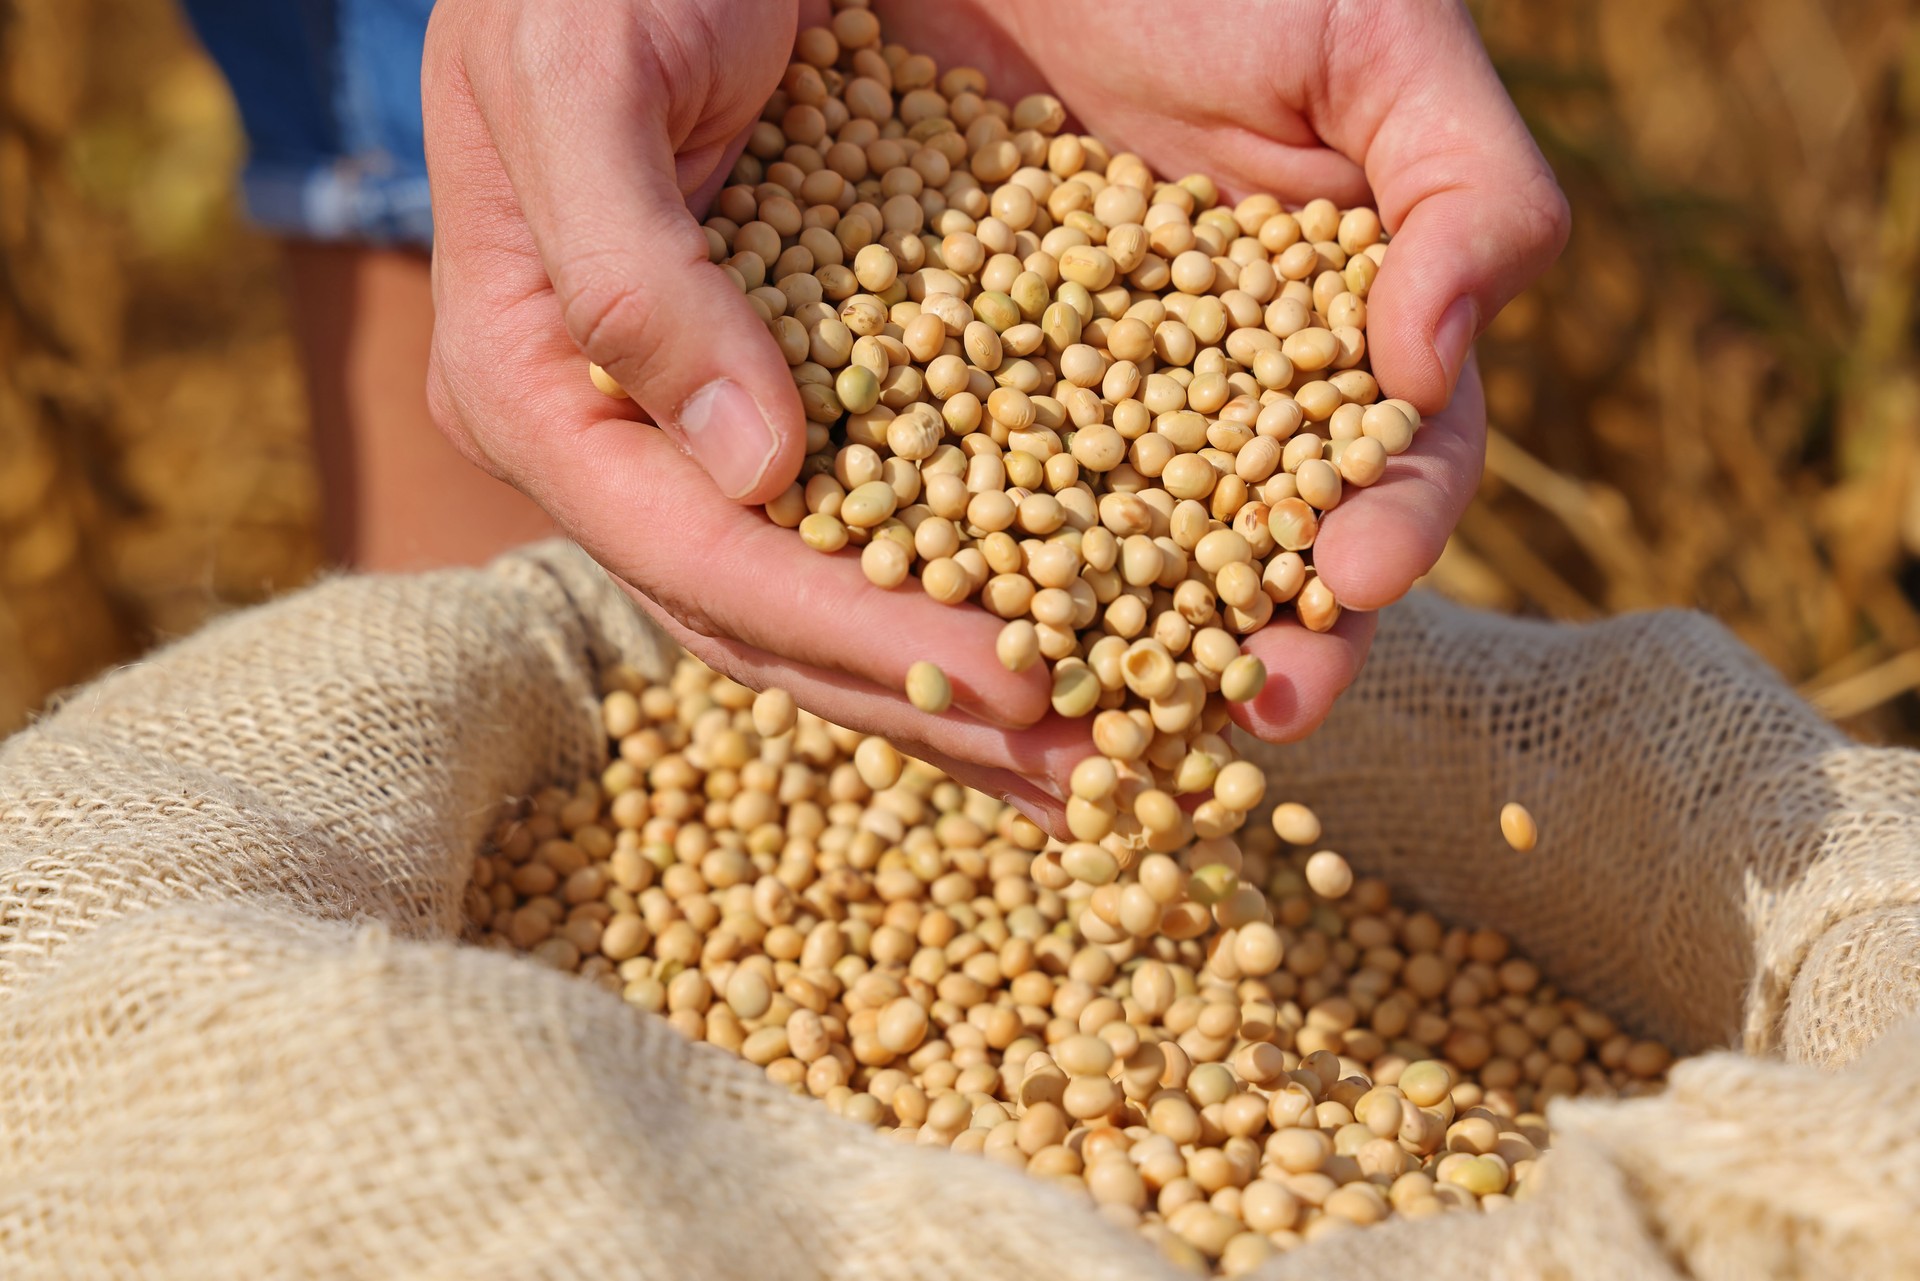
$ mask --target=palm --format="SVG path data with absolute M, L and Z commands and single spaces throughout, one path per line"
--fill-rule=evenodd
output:
M 1177 30 L 1167 30 L 1164 7 L 1144 1 L 1038 0 L 999 6 L 968 0 L 940 6 L 901 0 L 878 5 L 895 39 L 910 47 L 943 49 L 949 66 L 969 62 L 985 71 L 995 95 L 1009 100 L 1040 90 L 1058 95 L 1084 129 L 1136 153 L 1165 176 L 1205 172 L 1233 197 L 1264 191 L 1296 205 L 1322 195 L 1344 204 L 1374 200 L 1363 164 L 1389 108 L 1393 83 L 1371 51 L 1394 44 L 1406 10 L 1389 6 L 1367 30 L 1336 30 L 1350 9 L 1321 2 L 1256 9 L 1236 4 L 1184 6 Z M 1344 602 L 1366 610 L 1394 600 L 1431 564 L 1477 481 L 1486 425 L 1477 377 L 1469 371 L 1452 403 L 1429 421 L 1412 451 L 1392 461 L 1386 480 L 1331 514 L 1316 548 L 1316 565 Z M 1294 736 L 1311 727 L 1357 668 L 1371 634 L 1371 618 L 1350 615 L 1331 636 L 1313 636 L 1292 623 L 1271 627 L 1249 644 L 1277 676 L 1268 694 L 1242 714 L 1242 724 L 1265 737 Z M 1378 336 L 1396 330 L 1395 276 L 1406 271 L 1390 257 L 1372 299 L 1375 367 L 1388 391 L 1433 404 L 1410 369 L 1396 387 L 1397 343 Z M 1389 194 L 1410 184 L 1391 175 L 1380 184 Z M 1380 201 L 1391 226 L 1399 211 Z

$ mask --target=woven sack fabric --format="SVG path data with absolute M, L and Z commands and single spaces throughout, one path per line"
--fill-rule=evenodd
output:
M 991 1163 L 882 1140 L 590 985 L 524 960 L 459 945 L 459 901 L 474 850 L 503 803 L 604 764 L 594 677 L 616 660 L 662 676 L 673 652 L 596 566 L 570 547 L 544 543 L 477 571 L 340 579 L 226 620 L 88 688 L 0 747 L 0 1275 L 23 1277 L 1157 1278 L 1171 1275 L 1149 1248 L 1056 1190 Z M 1262 1275 L 1323 1281 L 1432 1274 L 1436 1265 L 1510 1278 L 1916 1277 L 1920 1248 L 1908 1220 L 1920 1201 L 1920 1024 L 1908 1022 L 1920 983 L 1920 755 L 1850 745 L 1719 628 L 1691 614 L 1647 615 L 1577 629 L 1516 623 L 1415 599 L 1386 612 L 1367 674 L 1308 743 L 1258 751 L 1278 796 L 1312 802 L 1351 861 L 1451 920 L 1502 928 L 1562 986 L 1688 1051 L 1738 1047 L 1680 1065 L 1665 1096 L 1631 1102 L 1560 1102 L 1539 1195 L 1494 1215 L 1453 1215 L 1331 1237 L 1274 1262 Z M 1499 844 L 1495 812 L 1521 798 L 1542 821 L 1540 847 L 1522 856 Z

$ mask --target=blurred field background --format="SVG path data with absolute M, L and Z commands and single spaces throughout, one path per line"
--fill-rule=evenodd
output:
M 1920 26 L 1898 0 L 1478 0 L 1482 33 L 1574 203 L 1574 241 L 1550 277 L 1501 316 L 1482 345 L 1494 430 L 1482 494 L 1431 581 L 1440 591 L 1489 608 L 1571 620 L 1666 604 L 1710 610 L 1857 734 L 1884 741 L 1920 742 L 1920 401 L 1913 314 L 1920 259 Z M 18 725 L 51 693 L 226 610 L 301 584 L 320 566 L 302 394 L 272 247 L 240 222 L 231 187 L 244 147 L 221 79 L 190 44 L 168 0 L 0 0 L 0 733 Z

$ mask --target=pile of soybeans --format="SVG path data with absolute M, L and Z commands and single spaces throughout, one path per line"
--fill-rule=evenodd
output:
M 665 685 L 620 668 L 607 675 L 602 710 L 613 759 L 600 778 L 546 791 L 501 824 L 476 862 L 466 902 L 474 938 L 579 974 L 848 1118 L 901 1140 L 980 1155 L 1070 1188 L 1192 1270 L 1237 1275 L 1302 1242 L 1400 1217 L 1498 1211 L 1527 1192 L 1548 1136 L 1541 1110 L 1556 1095 L 1632 1095 L 1658 1088 L 1671 1056 L 1554 988 L 1495 931 L 1457 929 L 1394 903 L 1384 882 L 1355 878 L 1303 806 L 1283 803 L 1239 845 L 1216 838 L 1176 852 L 1144 852 L 1123 881 L 1104 867 L 1069 876 L 1062 848 L 1016 812 L 869 738 L 800 712 L 782 691 L 753 692 L 685 658 Z

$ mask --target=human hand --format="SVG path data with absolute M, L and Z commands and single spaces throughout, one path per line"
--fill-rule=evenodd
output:
M 747 131 L 786 69 L 800 14 L 793 0 L 719 4 L 688 0 L 445 0 L 434 9 L 423 72 L 426 143 L 434 192 L 436 325 L 429 393 L 436 419 L 472 461 L 530 494 L 690 652 L 755 688 L 778 684 L 826 718 L 891 738 L 983 790 L 1057 816 L 1061 781 L 1085 746 L 1085 725 L 1048 718 L 1050 684 L 1040 668 L 1009 674 L 994 657 L 999 621 L 980 610 L 947 608 L 912 588 L 882 595 L 850 558 L 820 556 L 754 508 L 792 483 L 804 452 L 805 422 L 788 366 L 748 301 L 709 258 L 695 215 L 725 181 Z M 935 661 L 953 684 L 954 710 L 939 718 L 918 711 L 900 694 L 909 665 Z M 628 387 L 656 430 L 588 385 L 581 351 Z M 810 7 L 809 22 L 825 21 L 825 3 Z
M 1435 562 L 1477 487 L 1484 454 L 1486 409 L 1470 345 L 1483 327 L 1559 255 L 1571 226 L 1567 202 L 1495 74 L 1465 8 L 1455 0 L 1184 4 L 1174 24 L 1153 0 L 960 0 L 935 6 L 910 0 L 875 0 L 892 40 L 982 68 L 999 99 L 1051 91 L 1068 107 L 1079 127 L 1138 154 L 1159 174 L 1207 173 L 1233 199 L 1265 191 L 1294 206 L 1316 197 L 1377 207 L 1393 246 L 1367 298 L 1369 356 L 1384 393 L 1411 401 L 1427 417 L 1409 452 L 1391 459 L 1382 481 L 1351 496 L 1325 519 L 1314 547 L 1314 568 L 1350 611 L 1374 611 L 1400 598 Z M 1273 675 L 1259 700 L 1235 706 L 1235 720 L 1260 737 L 1279 742 L 1310 733 L 1358 671 L 1373 633 L 1370 613 L 1348 612 L 1330 634 L 1312 634 L 1288 617 L 1245 641 Z
M 704 237 L 691 217 L 724 181 L 738 142 L 784 69 L 796 19 L 789 4 L 757 4 L 727 20 L 725 57 L 711 9 L 692 0 L 504 6 L 452 0 L 437 9 L 425 74 L 429 150 L 436 185 L 438 326 L 433 381 L 435 412 L 472 459 L 530 492 L 692 652 L 751 685 L 781 684 L 827 717 L 908 743 L 975 785 L 1058 815 L 1048 800 L 1084 746 L 1084 728 L 1052 719 L 1027 730 L 1047 709 L 1044 677 L 1003 672 L 991 656 L 997 621 L 974 611 L 951 611 L 912 591 L 879 597 L 848 558 L 820 557 L 726 495 L 754 503 L 781 491 L 796 469 L 805 430 L 787 370 L 753 311 L 707 259 Z M 1328 517 L 1318 559 L 1345 604 L 1364 610 L 1394 598 L 1432 561 L 1478 476 L 1482 418 L 1471 378 L 1454 406 L 1430 424 L 1378 488 Z M 1362 199 L 1360 169 L 1331 170 L 1332 151 L 1274 144 L 1294 168 L 1253 165 L 1231 145 L 1194 146 L 1232 118 L 1191 91 L 1167 99 L 1166 78 L 1137 80 L 1168 116 L 1148 116 L 1074 65 L 1045 68 L 1075 109 L 1170 173 L 1199 165 L 1222 175 L 1229 189 Z M 1269 628 L 1252 646 L 1275 675 L 1245 721 L 1264 737 L 1295 737 L 1313 727 L 1359 668 L 1372 620 L 1357 612 L 1324 637 L 1293 626 Z M 1044 39 L 1074 6 L 987 13 L 964 5 L 901 7 L 899 38 L 987 66 L 1008 98 L 1037 85 L 1035 66 L 1013 51 Z M 1255 125 L 1227 130 L 1244 147 L 1249 128 L 1303 131 L 1319 124 L 1286 105 L 1327 72 L 1318 62 L 1245 111 Z M 916 711 L 897 693 L 909 663 L 934 660 L 954 682 L 957 712 L 937 719 Z M 580 348 L 638 394 L 660 432 L 621 417 L 580 379 Z M 1427 389 L 1387 382 L 1426 409 L 1443 401 L 1452 374 L 1441 359 Z M 1392 336 L 1376 340 L 1376 369 L 1393 368 Z M 931 23 L 950 27 L 936 41 L 915 35 Z M 1009 34 L 1009 16 L 1036 28 Z

